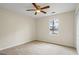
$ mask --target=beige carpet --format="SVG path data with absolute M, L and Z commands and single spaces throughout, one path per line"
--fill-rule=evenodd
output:
M 0 52 L 1 55 L 5 55 L 3 54 L 8 55 L 73 55 L 77 54 L 76 51 L 76 49 L 62 46 L 57 45 L 44 42 L 38 41 L 35 41 L 31 42 L 18 46 L 11 48 L 1 51 Z

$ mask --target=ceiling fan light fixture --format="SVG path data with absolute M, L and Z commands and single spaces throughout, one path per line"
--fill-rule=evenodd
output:
M 36 12 L 40 12 L 40 10 L 36 10 Z
M 45 9 L 46 9 L 50 7 L 51 6 L 46 6 L 42 7 L 36 4 L 37 3 L 32 3 L 32 5 L 36 8 L 32 9 L 25 10 L 27 11 L 35 11 L 35 15 L 38 15 L 36 14 L 41 12 L 45 14 L 46 14 L 46 12 L 42 10 Z

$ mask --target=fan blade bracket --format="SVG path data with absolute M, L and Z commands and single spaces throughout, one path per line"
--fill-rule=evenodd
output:
M 35 8 L 38 9 L 38 6 L 34 3 L 32 3 Z
M 49 6 L 45 6 L 45 7 L 40 8 L 42 9 L 46 9 L 51 7 Z
M 28 11 L 35 11 L 35 9 L 27 9 L 29 10 L 25 10 Z
M 46 14 L 46 12 L 45 11 L 41 11 L 41 12 Z
M 35 15 L 37 15 L 37 12 L 35 12 Z

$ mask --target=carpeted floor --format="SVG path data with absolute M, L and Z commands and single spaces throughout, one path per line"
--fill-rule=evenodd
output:
M 1 55 L 73 55 L 77 54 L 76 49 L 62 46 L 57 45 L 44 42 L 38 41 L 35 41 L 31 42 L 18 46 L 11 48 L 1 51 L 0 52 Z

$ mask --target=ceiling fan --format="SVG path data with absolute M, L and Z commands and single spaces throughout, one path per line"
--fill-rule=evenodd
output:
M 37 13 L 41 12 L 45 14 L 48 13 L 42 10 L 45 9 L 50 8 L 50 6 L 41 7 L 41 6 L 35 4 L 37 3 L 32 3 L 32 5 L 36 8 L 34 9 L 29 9 L 25 11 L 35 11 L 35 15 L 37 15 Z

